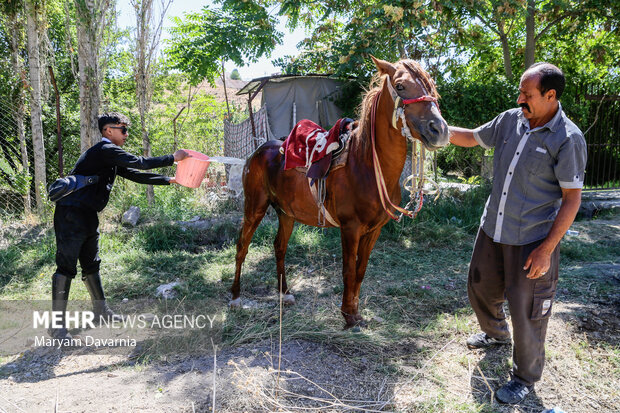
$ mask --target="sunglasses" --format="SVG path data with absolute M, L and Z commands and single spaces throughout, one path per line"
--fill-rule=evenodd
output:
M 109 126 L 109 128 L 118 129 L 120 129 L 122 134 L 127 134 L 128 132 L 128 128 L 125 126 L 118 127 L 116 126 Z

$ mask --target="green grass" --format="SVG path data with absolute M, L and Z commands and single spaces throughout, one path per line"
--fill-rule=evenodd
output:
M 570 264 L 581 262 L 611 262 L 620 255 L 620 243 L 615 240 L 606 240 L 600 241 L 582 240 L 577 237 L 572 239 L 566 239 L 561 246 L 561 254 L 563 262 Z

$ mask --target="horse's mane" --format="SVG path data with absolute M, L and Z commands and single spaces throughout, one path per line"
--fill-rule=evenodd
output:
M 371 122 L 371 113 L 373 101 L 375 97 L 382 89 L 384 80 L 387 81 L 388 75 L 377 73 L 373 77 L 358 109 L 359 117 L 359 123 L 355 135 L 359 145 L 359 149 L 367 154 L 368 145 L 370 144 Z M 418 62 L 410 59 L 404 59 L 397 62 L 395 65 L 402 65 L 411 73 L 414 78 L 419 78 L 429 95 L 438 99 L 439 95 L 434 82 L 429 75 L 421 66 Z

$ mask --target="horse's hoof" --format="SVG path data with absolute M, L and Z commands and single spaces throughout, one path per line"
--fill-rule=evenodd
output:
M 230 301 L 229 303 L 229 307 L 232 308 L 240 308 L 241 306 L 241 299 L 239 296 L 238 298 Z
M 345 330 L 351 329 L 352 332 L 358 332 L 362 329 L 368 326 L 366 322 L 361 316 L 357 315 L 355 316 L 349 316 L 345 318 L 346 323 L 344 329 Z
M 294 305 L 295 303 L 295 298 L 293 294 L 286 294 L 282 295 L 282 303 L 285 305 Z
M 367 327 L 366 323 L 364 322 L 360 322 L 360 323 L 349 325 L 351 324 L 346 324 L 343 330 L 348 330 L 354 333 L 360 332 L 363 329 Z

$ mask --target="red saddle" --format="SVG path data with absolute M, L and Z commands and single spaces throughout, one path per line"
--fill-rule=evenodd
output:
M 304 119 L 297 123 L 283 144 L 285 155 L 285 170 L 291 169 L 297 167 L 309 167 L 339 147 L 339 143 L 340 119 L 329 132 L 310 120 Z
M 352 120 L 347 118 L 343 118 L 338 120 L 334 126 L 328 131 L 311 121 L 306 119 L 297 123 L 283 144 L 283 148 L 285 157 L 285 170 L 300 167 L 304 167 L 308 168 L 306 175 L 312 179 L 323 178 L 327 175 L 332 161 L 332 156 L 341 146 L 340 137 L 347 131 Z

